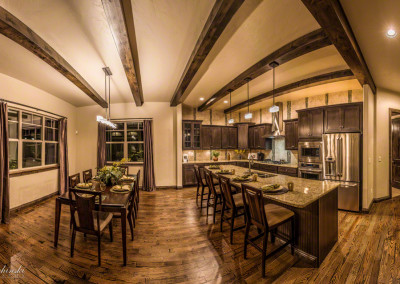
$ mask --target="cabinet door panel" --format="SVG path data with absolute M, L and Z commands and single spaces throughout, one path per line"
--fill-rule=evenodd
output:
M 261 127 L 257 126 L 253 128 L 254 130 L 254 137 L 253 148 L 256 149 L 260 148 L 260 128 Z
M 288 150 L 292 149 L 293 145 L 293 126 L 293 122 L 285 122 L 285 149 Z
M 214 149 L 221 149 L 221 127 L 213 126 L 215 127 L 211 127 L 212 131 L 211 132 L 211 148 Z
M 265 138 L 262 137 L 267 133 L 265 133 L 266 127 L 265 125 L 261 125 L 260 127 L 259 125 L 259 130 L 258 147 L 260 149 L 265 149 Z
M 249 127 L 248 132 L 248 148 L 253 149 L 254 149 L 255 145 L 254 147 L 254 127 Z
M 298 121 L 294 121 L 293 123 L 292 140 L 292 150 L 297 150 L 298 148 Z
M 326 133 L 330 133 L 341 132 L 342 130 L 341 126 L 342 124 L 341 108 L 339 107 L 333 107 L 331 108 L 327 108 L 325 111 L 325 115 L 324 132 Z
M 192 128 L 192 135 L 193 139 L 192 144 L 192 148 L 196 150 L 201 149 L 201 124 L 199 123 L 193 123 Z
M 192 149 L 192 126 L 191 122 L 184 122 L 182 126 L 183 128 L 183 147 L 184 151 L 185 149 L 189 150 Z
M 194 170 L 194 166 L 183 166 L 182 171 L 183 169 L 183 186 L 193 185 L 196 184 L 196 179 Z
M 309 114 L 307 111 L 303 111 L 298 113 L 298 134 L 299 138 L 309 138 L 310 136 L 310 123 Z
M 211 128 L 208 126 L 202 126 L 201 131 L 201 132 L 202 149 L 210 149 L 211 145 Z
M 313 110 L 309 112 L 311 116 L 311 133 L 310 137 L 315 138 L 321 138 L 322 140 L 323 128 L 323 117 L 324 119 L 323 113 L 324 113 L 322 109 L 316 109 L 318 110 Z
M 343 132 L 360 132 L 361 130 L 360 110 L 360 106 L 356 105 L 354 106 L 348 106 L 342 107 L 342 128 Z
M 238 131 L 236 127 L 230 127 L 229 130 L 229 148 L 232 149 L 236 149 L 238 146 Z
M 247 149 L 249 146 L 249 129 L 248 125 L 244 124 L 239 124 L 238 127 L 238 148 L 241 149 Z
M 222 149 L 226 149 L 230 148 L 229 136 L 230 132 L 229 133 L 230 128 L 226 127 L 221 127 L 221 145 Z

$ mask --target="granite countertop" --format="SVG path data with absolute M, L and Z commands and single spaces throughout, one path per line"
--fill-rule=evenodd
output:
M 195 161 L 190 161 L 182 164 L 210 164 L 214 163 L 216 164 L 220 163 L 233 162 L 248 162 L 248 160 L 247 159 L 237 160 L 223 160 L 219 159 L 218 161 L 209 160 Z M 281 167 L 298 168 L 298 165 L 296 164 L 276 164 L 263 162 L 254 160 L 254 163 L 261 164 L 273 165 L 276 166 Z
M 319 181 L 292 177 L 284 175 L 274 174 L 274 177 L 266 178 L 257 177 L 257 182 L 248 182 L 246 183 L 252 186 L 258 188 L 266 184 L 279 184 L 286 187 L 288 182 L 294 182 L 294 188 L 292 192 L 288 192 L 280 195 L 272 195 L 264 194 L 265 197 L 294 207 L 303 208 L 325 195 L 339 186 L 340 183 L 328 181 Z M 224 176 L 232 178 L 236 176 L 243 175 L 248 169 L 240 167 L 237 166 L 225 165 L 221 168 L 230 170 L 235 168 L 235 175 L 226 175 Z M 232 181 L 230 182 L 236 186 L 241 186 L 241 183 Z M 211 169 L 212 173 L 219 170 Z M 254 170 L 256 172 L 264 173 L 265 172 Z

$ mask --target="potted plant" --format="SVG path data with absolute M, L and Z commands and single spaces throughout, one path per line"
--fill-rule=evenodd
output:
M 117 184 L 124 174 L 124 169 L 119 166 L 123 165 L 130 160 L 128 159 L 123 158 L 122 160 L 118 162 L 114 162 L 112 166 L 106 166 L 99 170 L 98 175 L 99 180 L 103 183 L 108 186 L 111 186 Z
M 220 154 L 220 152 L 216 151 L 212 151 L 213 161 L 218 161 L 218 158 Z
M 238 154 L 238 157 L 241 161 L 242 157 L 242 154 L 246 153 L 245 152 L 245 150 L 243 149 L 236 149 L 235 152 L 236 153 Z

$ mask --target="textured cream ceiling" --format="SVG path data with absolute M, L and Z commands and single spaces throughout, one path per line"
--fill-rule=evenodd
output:
M 104 97 L 104 76 L 103 67 L 109 66 L 113 73 L 111 88 L 111 102 L 133 102 L 133 98 L 115 45 L 104 12 L 101 0 L 36 0 L 32 1 L 20 0 L 0 0 L 0 5 L 22 21 L 40 36 L 71 64 L 100 95 Z M 0 68 L 1 72 L 33 85 L 77 106 L 96 104 L 87 95 L 53 69 L 48 67 L 45 63 L 41 64 L 37 61 L 37 57 L 22 48 L 16 47 L 7 51 L 14 58 L 24 58 L 24 60 L 15 60 L 11 62 L 9 58 L 5 58 L 5 53 L 0 54 Z M 3 37 L 2 42 L 10 41 L 11 43 L 5 44 L 3 49 L 16 45 L 10 40 Z M 51 78 L 52 82 L 47 82 L 46 77 Z M 55 74 L 50 74 L 52 70 Z
M 184 103 L 194 106 L 199 106 L 199 97 L 203 97 L 207 99 L 242 72 L 266 56 L 282 46 L 310 32 L 320 28 L 318 24 L 302 3 L 301 1 L 285 0 L 278 1 L 268 0 L 261 2 L 254 10 L 250 16 L 240 25 L 210 65 L 208 69 L 198 83 L 193 89 Z
M 140 67 L 144 97 L 145 101 L 158 101 L 169 102 L 173 95 L 183 72 L 215 1 L 215 0 L 133 0 L 132 5 L 138 49 Z
M 400 74 L 400 0 L 342 0 L 340 1 L 347 16 L 358 43 L 363 54 L 372 76 L 377 86 L 395 91 L 400 93 L 400 86 L 399 82 Z M 392 39 L 386 37 L 386 32 L 389 28 L 393 28 L 397 30 L 397 37 Z

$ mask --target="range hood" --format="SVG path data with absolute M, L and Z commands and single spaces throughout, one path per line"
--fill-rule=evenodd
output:
M 280 102 L 275 104 L 278 106 L 279 106 L 279 111 L 274 113 L 272 113 L 272 132 L 263 136 L 263 138 L 280 138 L 284 137 L 283 128 L 283 104 Z

